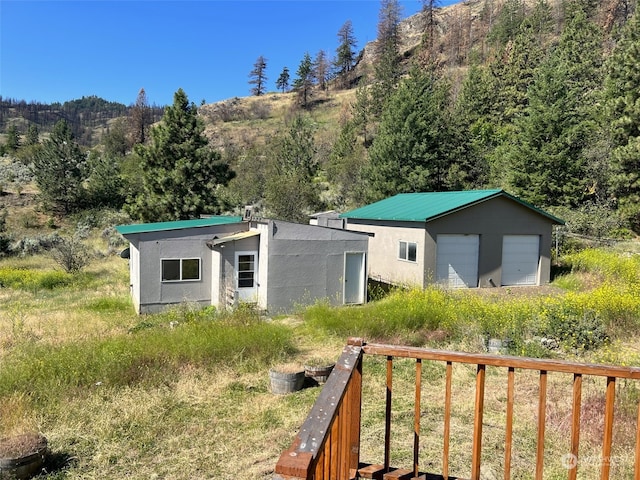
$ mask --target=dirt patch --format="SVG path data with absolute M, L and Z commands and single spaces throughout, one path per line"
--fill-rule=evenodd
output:
M 8 459 L 13 458 L 19 458 L 40 452 L 47 448 L 47 441 L 45 437 L 38 433 L 29 433 L 0 439 L 0 458 L 4 458 Z
M 524 286 L 504 287 L 478 288 L 463 290 L 459 290 L 460 293 L 468 295 L 478 295 L 484 297 L 499 299 L 518 298 L 528 298 L 552 296 L 559 296 L 565 293 L 567 291 L 559 287 L 551 285 L 543 285 L 541 286 Z

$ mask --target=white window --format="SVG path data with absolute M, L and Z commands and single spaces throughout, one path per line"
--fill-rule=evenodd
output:
M 413 242 L 401 241 L 399 243 L 399 251 L 398 258 L 402 260 L 413 262 L 417 262 L 417 243 Z
M 186 259 L 162 259 L 162 281 L 165 282 L 192 281 L 200 280 L 200 258 L 188 258 Z

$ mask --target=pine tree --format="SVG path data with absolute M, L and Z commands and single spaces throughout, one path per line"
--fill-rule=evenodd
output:
M 518 33 L 521 24 L 525 17 L 525 6 L 523 0 L 506 0 L 501 9 L 493 26 L 488 36 L 488 40 L 499 46 L 504 46 L 511 40 L 515 39 Z
M 77 211 L 84 206 L 85 198 L 85 190 L 83 184 L 86 179 L 86 156 L 75 140 L 70 127 L 65 120 L 60 120 L 55 125 L 49 138 L 44 141 L 33 160 L 32 172 L 40 191 L 40 197 L 46 209 L 55 213 L 63 215 Z
M 6 135 L 7 135 L 5 146 L 6 150 L 13 153 L 20 147 L 20 142 L 19 135 L 17 129 L 15 125 L 11 124 L 7 129 Z
M 379 13 L 378 32 L 376 43 L 376 61 L 374 65 L 375 76 L 371 94 L 376 115 L 381 112 L 386 101 L 393 91 L 400 75 L 399 50 L 399 34 L 398 29 L 401 18 L 401 7 L 398 0 L 382 0 Z
M 306 52 L 300 64 L 296 73 L 297 77 L 294 81 L 293 86 L 299 93 L 302 99 L 302 105 L 306 108 L 308 100 L 308 96 L 313 85 L 313 65 L 310 54 Z
M 352 22 L 348 19 L 341 27 L 337 33 L 339 44 L 336 53 L 335 66 L 339 75 L 344 75 L 352 70 L 355 63 L 356 47 L 357 43 L 354 34 Z
M 285 66 L 282 71 L 276 82 L 276 87 L 284 93 L 286 92 L 289 87 L 290 74 L 289 71 L 288 67 Z
M 427 64 L 434 61 L 434 48 L 436 37 L 436 26 L 435 13 L 438 9 L 440 4 L 439 0 L 422 0 L 422 11 L 426 19 L 425 32 L 422 41 L 421 62 Z
M 447 84 L 438 79 L 433 71 L 424 71 L 414 68 L 408 78 L 404 79 L 389 99 L 387 107 L 382 115 L 379 130 L 369 151 L 370 161 L 365 173 L 370 189 L 370 200 L 374 201 L 396 193 L 446 190 L 458 185 L 460 169 L 455 167 L 451 125 L 449 115 L 449 88 Z
M 611 159 L 614 175 L 611 180 L 614 197 L 618 199 L 620 210 L 636 232 L 640 232 L 640 90 L 638 86 L 640 82 L 640 15 L 637 10 L 626 25 L 607 65 L 608 72 L 605 84 L 607 115 L 610 125 L 613 148 Z
M 270 144 L 270 166 L 265 187 L 265 200 L 266 206 L 272 216 L 284 220 L 306 223 L 308 213 L 319 205 L 319 196 L 317 188 L 313 181 L 317 171 L 316 150 L 314 139 L 314 128 L 310 121 L 299 114 L 293 119 L 286 132 L 275 137 Z
M 34 124 L 29 124 L 26 135 L 25 144 L 27 146 L 31 146 L 39 144 L 39 136 L 38 127 Z
M 255 96 L 260 96 L 266 93 L 266 83 L 267 79 L 266 74 L 267 63 L 267 59 L 260 55 L 254 64 L 254 67 L 251 71 L 249 75 L 250 79 L 249 84 L 254 86 L 251 89 L 251 94 Z
M 152 122 L 152 113 L 150 109 L 144 88 L 141 88 L 138 94 L 135 104 L 131 109 L 130 118 L 132 144 L 144 144 L 147 140 L 147 136 L 149 128 Z
M 228 165 L 224 163 L 219 152 L 210 148 L 204 132 L 203 120 L 197 115 L 197 107 L 189 101 L 184 91 L 180 88 L 174 95 L 174 104 L 166 108 L 162 123 L 151 130 L 151 143 L 147 145 L 137 145 L 135 150 L 140 159 L 143 174 L 142 181 L 142 193 L 129 208 L 133 215 L 145 221 L 167 221 L 196 218 L 205 213 L 217 213 L 221 210 L 216 195 L 216 188 L 220 185 L 224 185 L 234 176 Z
M 88 162 L 90 174 L 86 182 L 87 198 L 87 205 L 93 208 L 97 207 L 102 208 L 107 207 L 119 209 L 124 205 L 126 198 L 124 191 L 124 182 L 121 176 L 120 165 L 121 157 L 105 154 L 92 153 L 89 157 Z
M 601 80 L 599 76 L 602 55 L 601 50 L 602 36 L 597 27 L 587 19 L 583 11 L 579 11 L 568 21 L 556 48 L 537 70 L 528 94 L 528 106 L 524 115 L 516 120 L 516 140 L 506 156 L 511 158 L 511 181 L 514 193 L 535 204 L 545 206 L 553 205 L 576 206 L 585 200 L 588 190 L 587 185 L 591 181 L 586 174 L 588 165 L 585 152 L 597 130 L 592 106 L 595 102 Z
M 316 84 L 320 87 L 323 91 L 327 89 L 327 81 L 329 76 L 330 64 L 329 60 L 325 51 L 321 49 L 317 54 L 313 63 L 313 70 L 312 74 Z
M 326 168 L 328 180 L 332 186 L 334 198 L 333 200 L 334 206 L 342 210 L 353 208 L 364 202 L 364 195 L 365 187 L 362 173 L 367 161 L 367 157 L 364 146 L 358 137 L 358 124 L 352 119 L 344 123 L 332 148 Z

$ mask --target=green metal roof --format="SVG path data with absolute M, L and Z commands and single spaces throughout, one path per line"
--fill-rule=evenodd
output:
M 212 216 L 212 217 L 190 220 L 186 220 L 138 224 L 120 225 L 115 227 L 118 232 L 123 235 L 174 230 L 203 227 L 241 222 L 244 219 L 240 216 Z
M 420 222 L 427 222 L 496 197 L 503 196 L 519 203 L 524 206 L 533 210 L 559 224 L 564 224 L 564 221 L 526 202 L 499 189 L 492 190 L 478 190 L 439 192 L 407 193 L 401 194 L 370 204 L 340 215 L 340 218 L 372 220 L 386 220 Z

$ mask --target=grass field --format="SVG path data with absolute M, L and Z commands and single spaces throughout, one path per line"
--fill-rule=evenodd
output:
M 509 337 L 511 353 L 640 366 L 636 331 L 640 320 L 640 303 L 637 259 L 614 252 L 588 251 L 566 259 L 573 273 L 555 281 L 561 287 L 538 295 L 515 290 L 496 295 L 436 290 L 399 292 L 359 308 L 333 308 L 319 304 L 290 317 L 262 319 L 249 308 L 230 314 L 209 309 L 197 312 L 186 305 L 161 315 L 135 316 L 128 297 L 128 270 L 126 261 L 116 256 L 99 256 L 80 274 L 66 278 L 47 256 L 3 259 L 0 267 L 0 437 L 36 428 L 48 438 L 52 454 L 45 479 L 129 478 L 133 479 L 270 478 L 280 452 L 289 445 L 321 389 L 307 388 L 290 395 L 273 395 L 269 390 L 268 369 L 276 363 L 303 363 L 313 357 L 336 359 L 350 334 L 370 340 L 472 351 L 482 351 L 487 336 Z M 366 461 L 381 461 L 384 362 L 374 358 L 366 360 L 362 458 Z M 443 365 L 430 364 L 424 374 L 423 465 L 440 468 Z M 535 450 L 535 419 L 536 377 L 518 376 L 518 443 L 514 446 L 515 478 L 532 478 L 531 465 Z M 452 471 L 468 476 L 473 372 L 461 367 L 455 372 Z M 559 460 L 566 451 L 568 403 L 565 378 L 552 379 L 549 392 L 547 478 L 567 478 Z M 394 463 L 410 460 L 413 368 L 399 361 L 394 379 L 397 393 L 394 399 Z M 487 404 L 498 408 L 486 418 L 484 461 L 487 477 L 500 470 L 503 415 L 499 407 L 506 394 L 500 372 L 488 371 Z M 615 440 L 616 478 L 628 478 L 639 389 L 629 383 L 617 400 L 616 423 L 624 426 Z M 585 458 L 597 458 L 603 396 L 587 384 L 584 403 L 591 412 L 581 440 Z M 535 338 L 551 332 L 561 341 L 554 350 L 543 349 Z M 583 468 L 583 478 L 597 478 L 598 468 Z

